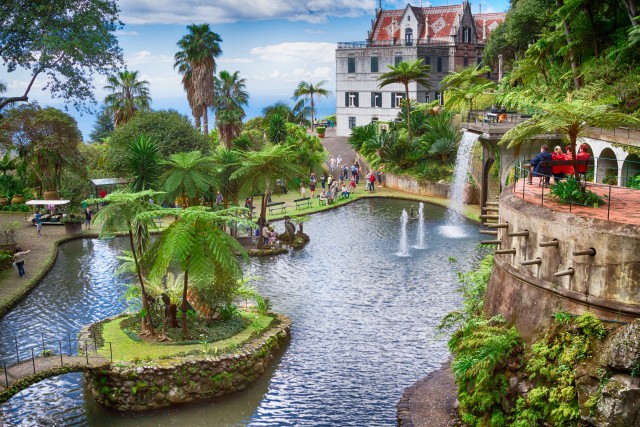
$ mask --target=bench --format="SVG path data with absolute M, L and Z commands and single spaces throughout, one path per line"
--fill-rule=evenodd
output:
M 274 210 L 279 210 L 282 212 L 286 212 L 287 205 L 286 207 L 285 202 L 275 202 L 273 203 L 267 204 L 267 208 L 269 208 L 269 212 L 270 214 L 273 213 Z
M 573 166 L 573 160 L 553 160 L 551 161 L 542 161 L 540 164 L 540 168 L 544 168 L 549 170 L 555 166 Z M 576 166 L 584 166 L 588 167 L 594 165 L 594 158 L 588 159 L 582 159 L 576 160 Z M 584 173 L 579 173 L 579 175 L 584 175 Z
M 311 197 L 305 197 L 303 198 L 295 199 L 294 202 L 296 205 L 296 210 L 301 208 L 301 207 L 306 205 L 306 206 L 310 207 L 312 206 L 312 202 L 310 198 Z

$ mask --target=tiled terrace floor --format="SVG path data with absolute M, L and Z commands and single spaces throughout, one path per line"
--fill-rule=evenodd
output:
M 526 180 L 519 179 L 512 190 L 516 196 L 523 198 L 528 202 L 544 206 L 554 210 L 588 218 L 595 218 L 625 224 L 640 225 L 640 190 L 635 190 L 630 188 L 587 183 L 587 188 L 601 196 L 606 203 L 596 208 L 588 206 L 566 205 L 552 201 L 549 197 L 549 189 L 538 186 L 536 177 L 532 185 L 526 184 Z

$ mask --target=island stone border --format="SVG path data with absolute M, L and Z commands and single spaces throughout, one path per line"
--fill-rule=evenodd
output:
M 125 362 L 116 362 L 111 364 L 109 369 L 97 369 L 84 374 L 85 386 L 98 403 L 121 412 L 135 412 L 168 407 L 174 405 L 218 397 L 244 389 L 258 378 L 274 358 L 279 349 L 285 345 L 290 336 L 291 321 L 287 316 L 276 314 L 276 324 L 271 326 L 259 336 L 251 338 L 232 352 L 218 355 L 204 354 L 200 355 L 178 356 L 141 363 Z M 86 327 L 79 333 L 82 337 L 90 333 L 91 325 Z

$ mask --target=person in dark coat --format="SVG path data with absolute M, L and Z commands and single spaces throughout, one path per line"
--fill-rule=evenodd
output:
M 529 170 L 533 172 L 529 174 L 528 184 L 533 184 L 532 177 L 541 177 L 540 184 L 541 186 L 543 182 L 547 187 L 549 184 L 551 173 L 551 167 L 547 166 L 542 166 L 542 162 L 548 162 L 552 160 L 552 156 L 548 151 L 548 145 L 543 144 L 540 149 L 540 153 L 533 158 L 529 163 Z

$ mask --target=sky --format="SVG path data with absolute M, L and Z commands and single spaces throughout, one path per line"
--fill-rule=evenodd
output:
M 325 87 L 333 92 L 331 97 L 321 99 L 317 105 L 318 117 L 335 113 L 335 50 L 337 42 L 365 40 L 378 4 L 378 0 L 183 0 L 179 2 L 171 0 L 119 0 L 120 18 L 125 25 L 117 33 L 119 44 L 123 50 L 126 68 L 140 71 L 141 78 L 148 81 L 154 109 L 174 109 L 191 117 L 190 110 L 181 83 L 181 77 L 173 68 L 177 41 L 187 33 L 186 25 L 208 23 L 213 31 L 222 36 L 222 55 L 217 61 L 217 70 L 238 71 L 245 80 L 250 96 L 246 119 L 261 115 L 262 108 L 278 101 L 290 102 L 295 87 L 303 80 L 315 83 L 326 79 Z M 20 70 L 8 74 L 5 68 L 0 68 L 0 80 L 8 84 L 7 96 L 22 95 L 30 75 Z M 52 98 L 43 89 L 45 78 L 39 78 L 28 96 L 42 105 L 65 109 L 66 101 Z M 510 0 L 477 0 L 471 2 L 472 12 L 477 14 L 480 7 L 483 13 L 507 11 Z M 95 123 L 95 115 L 81 114 L 69 107 L 68 112 L 76 118 L 86 141 Z M 107 93 L 103 89 L 107 77 L 99 76 L 94 83 L 96 100 L 100 103 Z M 415 6 L 460 4 L 453 0 L 434 0 L 410 3 Z M 381 2 L 384 9 L 397 9 L 406 7 L 406 1 L 389 0 Z

